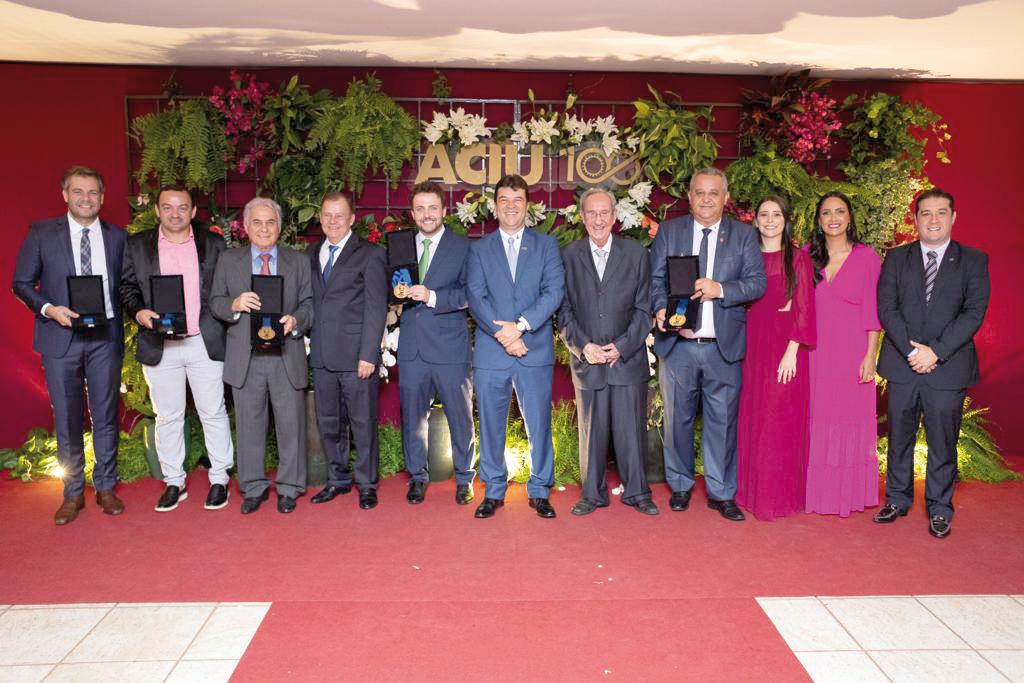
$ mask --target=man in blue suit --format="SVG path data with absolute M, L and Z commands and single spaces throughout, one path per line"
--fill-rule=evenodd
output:
M 672 490 L 670 506 L 674 512 L 688 509 L 694 480 L 694 421 L 699 401 L 703 403 L 702 453 L 709 506 L 731 521 L 742 521 L 744 516 L 735 503 L 736 477 L 737 419 L 742 378 L 741 362 L 745 354 L 745 304 L 760 297 L 765 292 L 766 280 L 758 239 L 752 227 L 722 215 L 729 196 L 726 174 L 716 168 L 703 168 L 693 175 L 688 193 L 691 215 L 663 222 L 651 247 L 652 301 L 656 324 L 655 351 L 660 360 L 660 386 L 664 403 L 664 451 L 666 478 Z M 667 281 L 667 256 L 698 255 L 699 269 L 693 299 L 700 301 L 695 330 L 666 331 Z
M 118 443 L 117 415 L 123 348 L 123 322 L 118 288 L 126 239 L 126 232 L 97 218 L 105 196 L 103 180 L 99 172 L 84 166 L 73 166 L 65 172 L 61 183 L 68 214 L 32 224 L 18 254 L 12 290 L 35 315 L 33 349 L 41 354 L 47 387 L 53 409 L 59 462 L 64 471 L 64 501 L 53 518 L 58 526 L 72 522 L 84 506 L 85 466 L 83 431 L 84 415 L 83 390 L 87 389 L 95 455 L 93 479 L 97 503 L 106 514 L 120 515 L 125 507 L 114 492 Z M 80 315 L 69 308 L 68 277 L 79 275 L 102 276 L 106 322 L 94 328 L 72 331 L 72 320 Z
M 420 284 L 412 287 L 410 296 L 414 303 L 405 305 L 401 318 L 398 352 L 403 444 L 406 465 L 411 477 L 406 500 L 411 504 L 422 503 L 429 478 L 427 458 L 428 420 L 434 395 L 438 394 L 448 422 L 456 480 L 456 504 L 467 505 L 474 497 L 472 486 L 475 442 L 472 414 L 471 352 L 466 309 L 466 270 L 470 243 L 466 237 L 447 231 L 444 226 L 445 200 L 443 189 L 433 181 L 414 185 L 411 191 L 412 215 L 418 229 L 416 240 Z
M 480 426 L 480 475 L 486 486 L 485 498 L 474 514 L 479 518 L 490 518 L 503 503 L 508 477 L 504 456 L 506 428 L 511 392 L 515 392 L 525 423 L 531 450 L 531 475 L 527 484 L 530 506 L 543 518 L 553 518 L 556 514 L 548 499 L 553 479 L 553 450 L 550 419 L 554 356 L 551 318 L 563 301 L 564 271 L 556 239 L 524 227 L 528 213 L 528 187 L 522 176 L 508 175 L 495 184 L 495 206 L 500 229 L 475 242 L 470 250 L 467 278 L 467 297 L 470 311 L 477 325 L 473 362 Z

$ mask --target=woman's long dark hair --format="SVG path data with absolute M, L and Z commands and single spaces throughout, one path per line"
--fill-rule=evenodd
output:
M 772 202 L 778 205 L 783 215 L 784 223 L 782 238 L 782 248 L 784 272 L 786 283 L 787 299 L 791 299 L 796 286 L 796 275 L 793 263 L 793 253 L 794 249 L 791 225 L 791 216 L 788 204 L 782 197 L 774 194 L 768 194 L 761 199 L 756 206 L 755 215 L 755 226 L 760 208 L 767 202 Z M 758 229 L 757 233 L 759 241 L 763 246 L 763 237 Z
M 809 253 L 813 268 L 813 275 L 815 286 L 823 279 L 823 272 L 827 265 L 829 258 L 825 236 L 820 224 L 820 212 L 825 201 L 830 198 L 838 198 L 845 204 L 850 220 L 846 232 L 846 236 L 849 243 L 856 244 L 860 242 L 856 228 L 854 216 L 850 199 L 842 192 L 835 191 L 824 194 L 818 201 L 814 217 L 814 226 L 811 233 Z

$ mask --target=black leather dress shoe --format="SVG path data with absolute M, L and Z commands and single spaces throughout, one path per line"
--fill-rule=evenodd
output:
M 253 497 L 248 497 L 244 498 L 241 508 L 241 514 L 251 514 L 258 510 L 263 502 L 269 499 L 269 489 L 265 489 L 260 495 Z
M 734 500 L 730 499 L 721 501 L 710 499 L 708 501 L 708 507 L 718 511 L 722 517 L 731 521 L 745 521 L 745 516 L 736 504 Z
M 659 510 L 651 499 L 642 499 L 642 500 L 627 504 L 643 514 L 648 515 L 659 515 Z
M 503 499 L 494 499 L 485 497 L 482 503 L 479 505 L 474 514 L 475 518 L 489 518 L 493 516 L 498 508 L 503 507 L 504 503 Z
M 359 492 L 359 508 L 366 510 L 371 509 L 377 506 L 378 502 L 377 494 L 375 489 L 366 489 Z
M 929 528 L 929 533 L 936 538 L 945 538 L 951 533 L 951 525 L 949 520 L 941 516 L 934 515 L 930 517 Z
M 543 518 L 552 518 L 556 517 L 556 513 L 554 509 L 547 498 L 529 498 L 529 504 L 531 508 L 535 509 L 537 515 Z
M 296 507 L 296 498 L 289 496 L 278 495 L 277 508 L 279 513 L 287 514 L 294 511 Z
M 455 502 L 460 505 L 466 505 L 474 499 L 474 493 L 472 485 L 468 484 L 458 484 L 455 495 Z
M 328 485 L 323 490 L 316 494 L 311 498 L 310 502 L 314 504 L 319 504 L 331 501 L 332 500 L 339 495 L 344 495 L 352 491 L 352 485 L 344 486 L 338 486 Z
M 596 510 L 599 506 L 599 505 L 585 498 L 583 498 L 573 504 L 570 511 L 572 515 L 578 516 L 582 516 L 590 514 Z
M 689 507 L 691 496 L 691 491 L 687 490 L 688 491 L 673 491 L 670 497 L 669 503 L 672 511 L 686 511 Z
M 229 495 L 227 487 L 221 484 L 214 484 L 211 487 L 203 507 L 208 510 L 217 510 L 227 506 Z
M 887 503 L 873 517 L 874 522 L 879 523 L 893 523 L 898 517 L 902 517 L 908 515 L 908 510 L 901 508 L 891 503 Z
M 426 482 L 418 481 L 412 481 L 409 485 L 406 498 L 408 503 L 413 504 L 419 504 L 423 502 L 425 497 Z
M 168 512 L 177 508 L 178 503 L 187 499 L 187 492 L 185 487 L 180 487 L 169 485 L 165 489 L 154 509 L 158 512 Z

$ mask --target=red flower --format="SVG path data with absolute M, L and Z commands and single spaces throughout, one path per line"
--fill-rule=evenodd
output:
M 212 232 L 222 236 L 224 235 L 224 230 L 217 224 L 215 223 L 210 225 L 208 229 Z
M 382 234 L 375 224 L 371 226 L 369 232 L 367 236 L 367 241 L 375 245 L 381 240 Z

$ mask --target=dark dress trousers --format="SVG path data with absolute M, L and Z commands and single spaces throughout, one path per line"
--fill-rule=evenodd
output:
M 649 260 L 646 249 L 634 240 L 616 235 L 612 237 L 603 277 L 599 279 L 593 258 L 589 236 L 576 241 L 561 249 L 565 272 L 565 294 L 558 315 L 560 334 L 571 354 L 570 364 L 578 408 L 579 450 L 583 498 L 602 506 L 609 504 L 606 476 L 609 440 L 613 445 L 617 467 L 624 486 L 622 502 L 632 504 L 651 497 L 645 476 L 647 393 L 649 374 L 646 340 L 651 328 Z M 587 363 L 582 351 L 589 342 L 600 346 L 613 342 L 621 356 L 614 366 Z
M 125 311 L 134 319 L 138 312 L 143 309 L 153 310 L 150 285 L 150 276 L 161 274 L 158 247 L 159 228 L 136 233 L 128 238 L 120 287 L 120 293 Z M 192 227 L 199 264 L 201 305 L 199 320 L 200 331 L 210 360 L 223 361 L 225 352 L 225 329 L 223 323 L 215 318 L 208 304 L 216 265 L 221 253 L 227 249 L 223 238 L 206 229 Z M 151 366 L 159 364 L 163 354 L 164 336 L 157 331 L 140 326 L 137 340 L 136 357 L 140 363 Z
M 655 331 L 655 350 L 660 360 L 660 386 L 664 403 L 664 448 L 666 479 L 673 491 L 687 491 L 694 485 L 694 422 L 699 402 L 703 407 L 702 449 L 705 480 L 709 498 L 716 500 L 734 499 L 736 487 L 737 424 L 742 375 L 741 362 L 745 354 L 746 303 L 763 296 L 767 282 L 757 237 L 753 228 L 724 215 L 720 224 L 713 266 L 713 279 L 722 285 L 724 296 L 713 301 L 713 316 L 716 338 L 714 343 L 700 344 L 685 341 L 676 333 Z M 663 222 L 651 247 L 652 309 L 657 311 L 667 306 L 667 256 L 694 255 L 694 220 L 691 215 Z
M 957 457 L 956 445 L 959 435 L 965 390 L 979 381 L 977 356 L 973 338 L 981 325 L 988 305 L 990 290 L 987 254 L 951 240 L 938 269 L 930 299 L 926 304 L 924 258 L 920 244 L 916 242 L 891 249 L 883 264 L 877 289 L 878 315 L 885 332 L 877 371 L 888 380 L 888 406 L 889 438 L 886 492 L 887 502 L 905 509 L 911 506 L 913 498 L 913 455 L 918 427 L 923 416 L 928 448 L 925 494 L 928 514 L 952 519 Z M 908 355 L 913 348 L 911 341 L 930 346 L 940 359 L 932 373 L 918 374 L 909 366 Z
M 127 233 L 105 221 L 100 223 L 113 317 L 106 326 L 90 331 L 75 332 L 40 314 L 44 304 L 69 306 L 67 277 L 77 275 L 68 219 L 65 215 L 32 224 L 18 254 L 13 281 L 13 292 L 35 315 L 33 347 L 41 356 L 49 395 L 53 409 L 59 461 L 64 471 L 64 496 L 71 497 L 82 495 L 85 486 L 83 429 L 84 419 L 83 391 L 87 390 L 96 461 L 92 482 L 97 491 L 112 490 L 116 482 L 116 460 L 118 445 L 117 414 L 124 340 L 121 304 L 118 288 Z
M 250 313 L 237 314 L 230 308 L 234 299 L 252 289 L 253 261 L 251 248 L 247 246 L 225 250 L 220 256 L 215 270 L 209 303 L 211 312 L 227 327 L 223 380 L 232 387 L 236 416 L 236 449 L 240 489 L 245 498 L 261 496 L 270 487 L 265 472 L 265 444 L 269 421 L 268 404 L 272 407 L 279 455 L 279 463 L 274 484 L 279 496 L 296 497 L 304 491 L 306 482 L 306 460 L 305 391 L 308 381 L 308 369 L 303 335 L 308 331 L 313 321 L 312 287 L 308 258 L 302 253 L 278 243 L 276 274 L 284 279 L 284 311 L 296 319 L 295 331 L 284 339 L 282 351 L 273 354 L 254 351 L 252 347 Z
M 379 378 L 376 369 L 368 379 L 360 379 L 357 374 L 359 360 L 378 366 L 387 313 L 388 291 L 384 252 L 352 232 L 343 249 L 336 255 L 327 282 L 323 277 L 318 257 L 323 240 L 308 247 L 307 257 L 313 271 L 313 300 L 316 320 L 311 335 L 310 363 L 313 368 L 317 417 L 323 448 L 328 464 L 328 484 L 334 486 L 351 486 L 354 482 L 360 491 L 377 488 L 379 462 L 377 409 Z M 349 428 L 357 453 L 354 473 L 349 467 Z
M 470 484 L 474 478 L 475 437 L 472 414 L 471 351 L 467 319 L 466 272 L 470 241 L 446 229 L 433 250 L 423 285 L 436 294 L 436 305 L 432 308 L 420 302 L 405 305 L 401 316 L 398 349 L 399 375 L 403 444 L 406 466 L 413 481 L 427 482 L 429 478 L 427 463 L 428 420 L 434 395 L 439 397 L 448 423 L 457 484 Z

